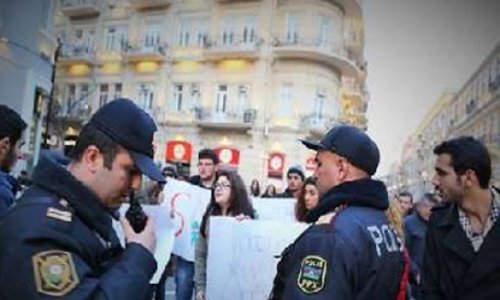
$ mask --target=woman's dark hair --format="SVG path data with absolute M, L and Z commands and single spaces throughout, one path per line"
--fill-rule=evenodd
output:
M 276 194 L 276 188 L 273 184 L 269 184 L 266 188 L 266 190 L 265 190 L 263 195 L 261 196 L 265 198 L 268 197 L 274 197 Z M 272 188 L 272 194 L 269 193 L 269 188 Z
M 316 187 L 316 179 L 313 177 L 308 177 L 303 184 L 301 188 L 299 196 L 295 206 L 295 216 L 297 221 L 301 222 L 305 222 L 305 218 L 306 214 L 308 211 L 305 204 L 305 191 L 306 185 L 312 185 Z
M 235 172 L 227 170 L 218 170 L 216 181 L 221 177 L 226 177 L 230 183 L 231 187 L 229 202 L 228 215 L 235 216 L 241 214 L 248 216 L 253 219 L 255 217 L 253 208 L 246 190 L 246 187 L 241 177 Z M 213 188 L 210 201 L 204 214 L 200 228 L 200 234 L 206 239 L 206 231 L 207 223 L 211 215 L 212 216 L 218 216 L 222 215 L 222 210 L 218 203 L 215 201 L 214 190 Z
M 258 180 L 257 179 L 253 179 L 250 186 L 250 191 L 252 196 L 256 197 L 260 196 L 260 185 Z

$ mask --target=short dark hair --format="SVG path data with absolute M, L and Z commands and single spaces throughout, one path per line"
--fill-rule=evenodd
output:
M 479 141 L 470 136 L 462 136 L 445 141 L 434 148 L 434 154 L 438 155 L 445 154 L 449 154 L 451 157 L 451 164 L 455 172 L 459 175 L 463 175 L 468 170 L 473 170 L 478 179 L 481 188 L 487 188 L 491 177 L 491 159 L 486 147 Z
M 102 152 L 104 159 L 104 166 L 109 169 L 112 169 L 112 164 L 121 147 L 119 144 L 114 141 L 108 136 L 101 131 L 90 125 L 85 125 L 81 131 L 79 136 L 73 149 L 68 155 L 72 160 L 77 161 L 81 160 L 82 156 L 85 151 L 90 145 L 94 145 L 96 147 Z
M 397 194 L 397 198 L 404 197 L 409 197 L 411 202 L 413 203 L 413 196 L 410 192 L 406 191 L 402 191 Z
M 11 144 L 16 144 L 19 139 L 20 139 L 23 132 L 27 127 L 27 125 L 17 112 L 5 105 L 0 105 L 0 139 L 7 137 L 9 138 Z
M 198 158 L 199 160 L 204 159 L 211 159 L 214 164 L 218 164 L 219 162 L 218 156 L 216 154 L 212 149 L 204 148 L 205 149 L 201 149 L 198 154 Z
M 217 179 L 222 176 L 227 178 L 231 185 L 230 202 L 228 212 L 230 215 L 235 216 L 243 214 L 253 219 L 255 218 L 254 210 L 249 197 L 243 180 L 236 172 L 228 170 L 220 170 L 217 175 Z M 203 216 L 200 228 L 200 234 L 206 238 L 206 227 L 210 216 L 222 215 L 222 210 L 218 203 L 215 201 L 214 190 L 213 188 L 211 199 Z
M 424 193 L 421 198 L 419 202 L 428 202 L 434 204 L 438 204 L 439 202 L 435 194 L 433 193 L 431 193 L 427 192 L 429 193 Z

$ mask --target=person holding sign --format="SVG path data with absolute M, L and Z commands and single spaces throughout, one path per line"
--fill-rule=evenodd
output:
M 406 288 L 408 279 L 409 262 L 404 253 L 404 245 L 389 223 L 385 213 L 389 203 L 388 194 L 385 186 L 382 182 L 371 179 L 377 168 L 379 161 L 379 151 L 377 145 L 362 131 L 349 125 L 340 125 L 330 130 L 320 143 L 301 141 L 307 148 L 317 151 L 316 157 L 317 167 L 314 175 L 317 179 L 317 187 L 322 196 L 320 203 L 306 215 L 306 222 L 315 222 L 291 245 L 282 254 L 281 260 L 278 265 L 273 289 L 269 299 L 295 299 L 405 299 Z
M 254 218 L 254 211 L 242 179 L 239 175 L 234 172 L 226 170 L 219 170 L 212 194 L 211 200 L 203 217 L 200 229 L 200 236 L 196 243 L 195 256 L 195 276 L 194 276 L 196 296 L 196 300 L 204 300 L 206 287 L 206 267 L 208 247 L 209 225 L 209 218 L 212 216 L 233 216 L 239 219 Z

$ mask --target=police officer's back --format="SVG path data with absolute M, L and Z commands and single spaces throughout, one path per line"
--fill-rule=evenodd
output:
M 162 173 L 154 166 L 152 140 L 156 127 L 152 119 L 129 100 L 122 99 L 113 101 L 102 107 L 82 130 L 71 159 L 66 166 L 64 158 L 44 156 L 39 162 L 33 174 L 34 184 L 8 213 L 0 225 L 0 300 L 68 298 L 69 299 L 145 299 L 149 289 L 149 281 L 156 268 L 154 257 L 155 239 L 153 222 L 149 219 L 142 233 L 135 233 L 126 219 L 121 219 L 127 246 L 123 250 L 112 226 L 112 214 L 127 197 L 129 189 L 137 189 L 140 185 L 142 172 L 155 181 L 163 181 Z
M 379 160 L 379 154 L 377 146 L 366 134 L 351 126 L 339 126 L 332 129 L 320 143 L 302 142 L 309 148 L 318 152 L 316 158 L 318 165 L 315 174 L 319 191 L 323 194 L 319 205 L 306 215 L 308 222 L 315 222 L 291 245 L 284 252 L 282 258 L 278 265 L 278 271 L 270 299 L 403 299 L 406 287 L 408 263 L 404 258 L 402 242 L 389 224 L 385 212 L 389 205 L 387 192 L 384 184 L 369 177 L 375 173 Z

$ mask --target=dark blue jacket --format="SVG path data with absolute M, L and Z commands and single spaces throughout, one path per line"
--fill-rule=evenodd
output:
M 315 299 L 396 299 L 400 289 L 400 284 L 404 268 L 403 251 L 404 247 L 395 232 L 389 225 L 384 211 L 388 206 L 388 195 L 383 183 L 369 179 L 347 182 L 333 188 L 323 196 L 320 204 L 307 215 L 308 221 L 315 221 L 322 215 L 334 211 L 334 217 L 327 223 L 318 222 L 310 227 L 290 246 L 285 250 L 278 266 L 278 273 L 275 279 L 273 291 L 270 299 L 284 299 L 288 300 Z
M 13 187 L 8 174 L 2 171 L 0 171 L 0 220 L 6 213 L 8 208 L 13 204 L 14 200 L 14 198 Z
M 420 275 L 423 259 L 425 248 L 425 238 L 427 227 L 427 222 L 421 218 L 415 209 L 414 212 L 405 218 L 404 221 L 405 238 L 406 248 L 408 249 L 411 260 L 411 276 L 414 281 L 418 275 Z
M 156 263 L 152 254 L 142 245 L 131 243 L 123 250 L 112 226 L 111 213 L 103 207 L 95 194 L 74 178 L 65 168 L 46 158 L 42 158 L 33 174 L 34 186 L 28 189 L 0 223 L 0 299 L 5 300 L 53 299 L 57 298 L 72 299 L 106 299 L 135 300 L 144 299 L 148 292 L 149 281 L 156 268 Z

